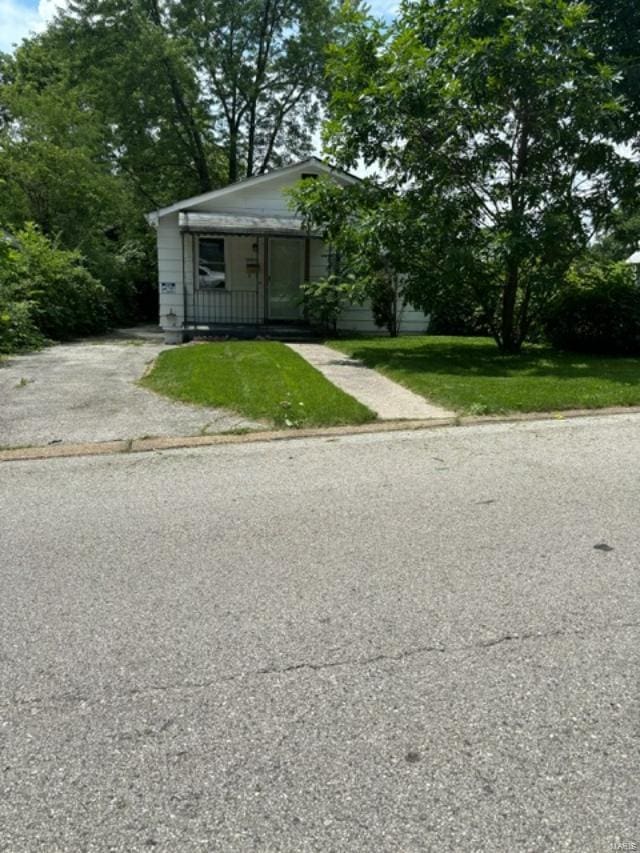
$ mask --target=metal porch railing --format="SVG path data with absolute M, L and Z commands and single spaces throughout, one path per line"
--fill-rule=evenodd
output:
M 260 323 L 258 309 L 258 294 L 256 290 L 229 290 L 217 289 L 211 290 L 197 289 L 186 299 L 186 325 L 214 325 L 255 324 Z

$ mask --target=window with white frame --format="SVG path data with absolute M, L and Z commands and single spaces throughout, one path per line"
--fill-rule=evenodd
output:
M 209 290 L 226 289 L 226 284 L 224 244 L 224 238 L 214 237 L 199 237 L 198 242 L 198 285 L 201 290 Z

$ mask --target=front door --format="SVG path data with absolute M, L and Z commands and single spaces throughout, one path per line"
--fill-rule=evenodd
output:
M 299 320 L 302 315 L 301 297 L 300 286 L 302 282 L 303 270 L 303 240 L 292 238 L 271 238 L 269 242 L 269 277 L 268 300 L 268 316 L 270 320 Z

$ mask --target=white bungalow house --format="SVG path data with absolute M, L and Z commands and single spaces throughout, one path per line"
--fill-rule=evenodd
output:
M 157 230 L 160 322 L 168 342 L 177 343 L 196 333 L 262 329 L 263 333 L 277 333 L 278 328 L 303 326 L 304 320 L 300 284 L 326 276 L 328 269 L 330 249 L 319 237 L 306 231 L 300 218 L 293 215 L 284 191 L 306 176 L 327 175 L 344 186 L 359 180 L 344 172 L 332 169 L 316 157 L 301 162 L 178 202 L 148 214 L 147 219 Z M 368 306 L 346 305 L 338 321 L 339 330 L 379 333 Z M 407 306 L 403 312 L 401 329 L 402 333 L 423 333 L 429 318 Z

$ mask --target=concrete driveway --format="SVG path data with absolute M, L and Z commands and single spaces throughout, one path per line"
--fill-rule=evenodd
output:
M 114 335 L 70 344 L 54 346 L 33 354 L 13 357 L 0 365 L 0 447 L 39 445 L 61 442 L 88 442 L 135 438 L 144 436 L 179 435 L 220 432 L 258 425 L 230 412 L 173 402 L 138 386 L 136 382 L 164 347 L 159 336 L 134 337 L 133 331 L 131 339 Z

